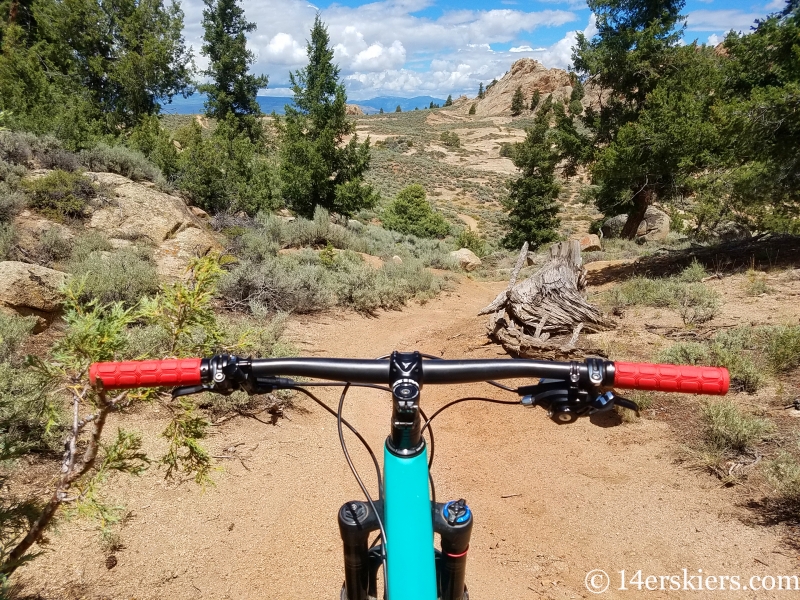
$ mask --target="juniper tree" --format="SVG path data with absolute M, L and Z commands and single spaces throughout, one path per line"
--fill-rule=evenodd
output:
M 311 33 L 311 38 L 307 45 L 308 66 L 290 75 L 295 104 L 285 106 L 285 116 L 280 125 L 283 142 L 281 148 L 281 172 L 284 198 L 293 209 L 303 216 L 312 217 L 316 206 L 345 215 L 375 205 L 376 196 L 371 187 L 363 182 L 363 177 L 370 160 L 369 139 L 359 143 L 354 122 L 346 116 L 346 96 L 344 85 L 339 82 L 339 67 L 333 63 L 333 51 L 326 27 L 317 14 Z M 348 143 L 344 143 L 344 137 L 352 135 Z
M 238 0 L 203 0 L 206 7 L 203 12 L 204 42 L 201 53 L 209 58 L 209 66 L 202 73 L 210 79 L 209 83 L 201 85 L 198 89 L 209 96 L 205 104 L 207 117 L 225 121 L 230 114 L 234 117 L 240 129 L 246 132 L 252 141 L 261 134 L 259 118 L 261 111 L 257 99 L 257 92 L 268 85 L 268 76 L 251 74 L 249 70 L 256 57 L 246 46 L 247 42 L 246 34 L 255 31 L 257 24 L 247 21 Z
M 520 176 L 509 184 L 509 195 L 504 202 L 505 208 L 510 212 L 505 224 L 509 230 L 502 241 L 503 246 L 509 249 L 519 249 L 525 241 L 529 242 L 531 249 L 535 249 L 544 244 L 558 239 L 557 230 L 560 222 L 558 216 L 559 208 L 555 201 L 561 188 L 555 178 L 555 169 L 561 158 L 560 153 L 554 148 L 550 131 L 550 108 L 538 112 L 533 127 L 527 130 L 526 140 L 516 145 L 511 157 L 515 166 L 521 171 Z
M 518 116 L 524 111 L 525 107 L 525 98 L 523 93 L 521 87 L 517 87 L 513 95 L 511 103 L 511 112 L 512 116 Z

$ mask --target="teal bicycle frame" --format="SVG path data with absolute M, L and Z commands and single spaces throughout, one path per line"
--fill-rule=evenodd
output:
M 412 458 L 400 457 L 394 454 L 387 445 L 384 449 L 384 483 L 385 490 L 384 526 L 387 538 L 387 578 L 392 600 L 438 600 L 433 537 L 433 522 L 428 480 L 429 476 L 426 449 Z

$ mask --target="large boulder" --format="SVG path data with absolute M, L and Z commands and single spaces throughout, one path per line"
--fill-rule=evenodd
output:
M 457 261 L 462 268 L 467 271 L 472 271 L 482 264 L 480 258 L 467 248 L 462 248 L 458 250 L 450 252 L 450 256 Z
M 658 241 L 665 240 L 670 230 L 670 217 L 664 212 L 650 205 L 646 210 L 644 218 L 637 229 L 636 237 L 637 241 Z M 601 229 L 604 237 L 611 238 L 619 237 L 628 219 L 628 215 L 618 215 L 605 221 Z
M 123 246 L 132 241 L 139 243 L 143 241 L 154 247 L 154 256 L 159 275 L 166 278 L 180 278 L 188 275 L 187 269 L 190 259 L 205 254 L 212 250 L 222 250 L 221 246 L 204 224 L 203 216 L 187 207 L 182 199 L 162 192 L 153 187 L 134 182 L 124 177 L 109 173 L 94 173 L 93 178 L 113 191 L 111 202 L 95 209 L 87 226 L 100 232 L 107 237 L 114 247 Z
M 599 236 L 595 234 L 584 234 L 579 236 L 576 236 L 572 239 L 577 239 L 580 245 L 581 251 L 598 251 L 602 250 L 601 241 Z
M 47 325 L 60 309 L 63 298 L 61 291 L 68 277 L 65 273 L 37 265 L 13 261 L 0 262 L 0 309 L 23 316 L 33 315 L 39 318 L 39 329 Z

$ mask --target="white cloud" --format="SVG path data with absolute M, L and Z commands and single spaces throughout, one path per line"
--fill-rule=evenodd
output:
M 707 41 L 707 45 L 712 46 L 716 46 L 721 42 L 720 38 L 715 34 L 713 34 L 709 36 Z
M 515 59 L 527 54 L 538 58 L 550 66 L 565 66 L 569 59 L 571 40 L 556 43 L 567 48 L 538 48 L 529 42 L 537 28 L 561 26 L 575 20 L 577 15 L 561 7 L 585 7 L 584 0 L 567 0 L 553 5 L 550 10 L 524 11 L 525 3 L 494 10 L 444 10 L 436 19 L 416 14 L 433 4 L 433 0 L 380 0 L 354 7 L 333 4 L 319 12 L 327 27 L 335 57 L 351 95 L 364 97 L 391 92 L 413 94 L 425 91 L 445 97 L 448 93 L 475 92 L 479 82 L 504 73 Z M 304 0 L 242 0 L 246 18 L 257 24 L 257 31 L 248 36 L 248 44 L 258 58 L 251 71 L 270 75 L 271 86 L 282 88 L 288 84 L 288 73 L 306 65 L 306 44 L 318 9 Z M 197 52 L 202 44 L 202 0 L 184 0 L 186 42 L 195 48 L 196 62 L 201 69 L 208 61 Z M 490 44 L 512 44 L 515 51 L 492 51 Z M 441 62 L 421 73 L 433 58 Z
M 287 65 L 292 65 L 303 60 L 306 56 L 306 49 L 287 33 L 279 32 L 270 40 L 263 52 L 259 49 L 258 54 L 260 58 L 274 64 Z
M 786 5 L 786 0 L 773 0 L 765 6 L 766 10 L 771 12 L 776 11 L 780 11 L 784 9 Z
M 691 12 L 687 15 L 687 30 L 692 31 L 747 31 L 753 26 L 756 19 L 763 18 L 764 14 L 752 13 L 745 13 L 739 10 L 732 9 L 718 10 L 706 10 L 704 9 Z

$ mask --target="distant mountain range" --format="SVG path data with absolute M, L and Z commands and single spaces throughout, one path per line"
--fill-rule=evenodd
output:
M 386 112 L 395 112 L 398 105 L 405 112 L 417 108 L 421 110 L 429 107 L 431 102 L 442 106 L 445 100 L 428 96 L 420 96 L 412 98 L 394 97 L 389 96 L 349 102 L 362 108 L 365 114 L 376 114 L 382 109 Z M 162 114 L 199 114 L 204 112 L 205 95 L 196 93 L 188 98 L 175 97 L 171 104 L 164 104 L 162 108 Z M 273 111 L 279 114 L 284 114 L 284 105 L 293 103 L 293 97 L 288 97 L 257 96 L 257 100 L 263 112 L 270 115 Z

